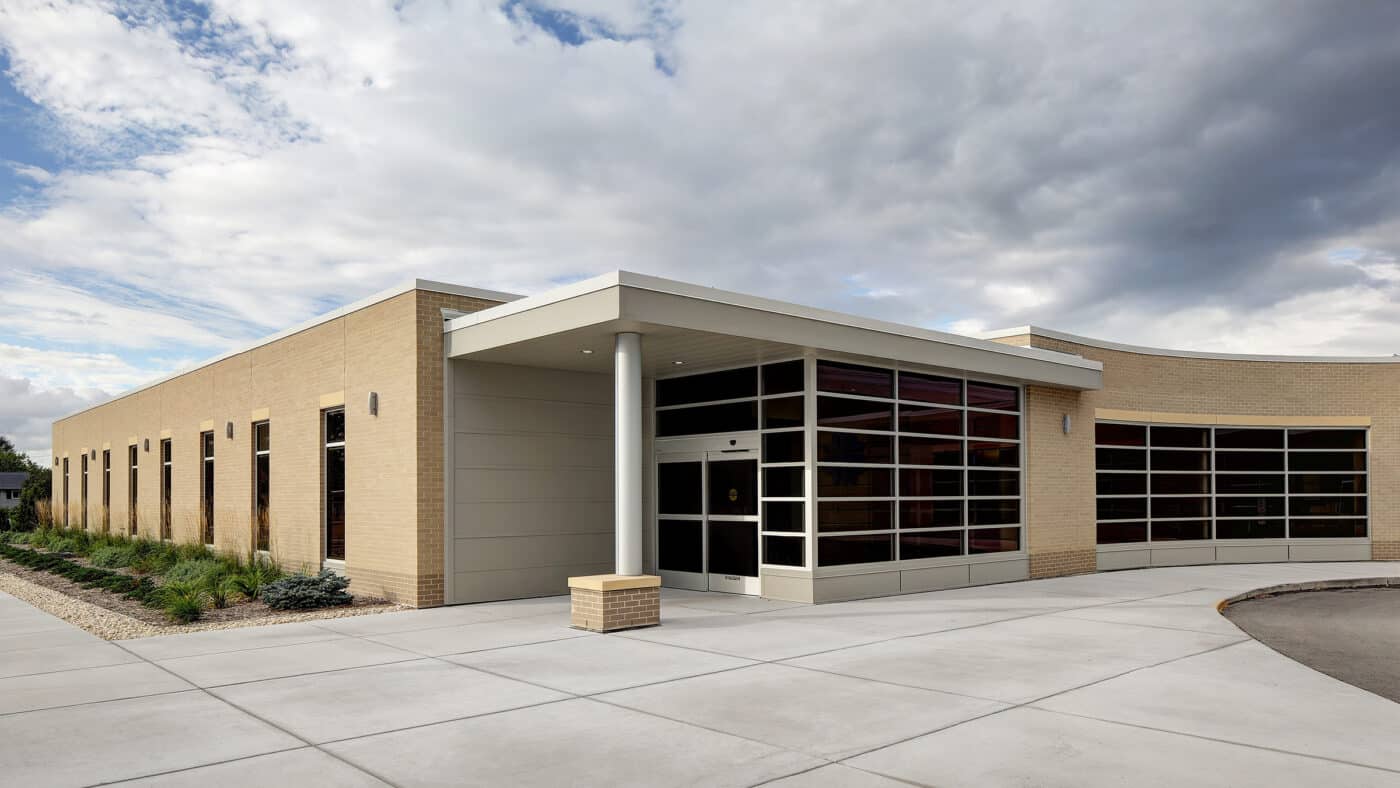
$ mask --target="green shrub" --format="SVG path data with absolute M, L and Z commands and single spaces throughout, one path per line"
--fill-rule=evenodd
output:
M 291 575 L 269 583 L 262 590 L 262 599 L 270 608 L 282 610 L 296 610 L 322 608 L 349 604 L 353 599 L 345 590 L 349 583 L 349 579 L 324 569 L 318 575 Z
M 48 549 L 52 552 L 64 554 L 74 554 L 79 555 L 83 552 L 81 543 L 76 539 L 64 537 L 49 540 Z
M 277 563 L 266 557 L 253 553 L 231 576 L 238 593 L 250 600 L 258 600 L 266 586 L 285 575 Z
M 220 575 L 224 573 L 225 565 L 221 562 L 208 557 L 189 560 L 180 560 L 169 568 L 163 575 L 166 582 L 203 582 L 206 575 Z
M 175 547 L 175 552 L 179 561 L 212 561 L 217 559 L 215 553 L 203 544 L 195 543 L 182 543 Z
M 94 566 L 107 568 L 130 567 L 137 557 L 135 550 L 130 545 L 106 544 L 93 550 L 88 558 Z
M 172 621 L 180 623 L 189 623 L 199 619 L 210 602 L 207 591 L 201 583 L 184 581 L 170 581 L 162 585 L 156 593 L 157 597 L 166 616 Z
M 234 576 L 228 575 L 208 575 L 203 580 L 207 594 L 212 605 L 216 608 L 221 609 L 226 608 L 231 601 L 240 594 L 239 585 Z

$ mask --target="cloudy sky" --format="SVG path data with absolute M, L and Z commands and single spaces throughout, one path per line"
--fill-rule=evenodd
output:
M 416 275 L 526 294 L 619 267 L 930 327 L 969 332 L 1029 322 L 1136 343 L 1243 352 L 1389 354 L 1400 351 L 1400 10 L 1395 2 L 914 2 L 737 3 L 612 0 L 504 1 L 217 0 L 206 3 L 0 0 L 0 432 L 45 457 L 53 417 Z

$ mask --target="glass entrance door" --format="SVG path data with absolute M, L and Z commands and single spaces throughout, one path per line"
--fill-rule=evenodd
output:
M 667 586 L 755 595 L 759 593 L 759 559 L 758 468 L 757 451 L 733 450 L 670 456 L 657 462 L 658 494 L 658 570 Z

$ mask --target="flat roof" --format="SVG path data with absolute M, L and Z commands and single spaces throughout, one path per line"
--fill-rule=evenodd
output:
M 470 356 L 488 361 L 582 369 L 610 365 L 609 335 L 622 331 L 641 331 L 656 348 L 680 333 L 708 337 L 712 347 L 729 338 L 744 338 L 749 345 L 732 347 L 728 357 L 736 362 L 745 353 L 771 355 L 783 349 L 807 349 L 920 364 L 1071 388 L 1094 389 L 1102 386 L 1102 363 L 1072 354 L 1025 347 L 815 308 L 625 271 L 616 271 L 446 321 L 450 357 Z M 590 358 L 579 357 L 581 348 Z M 685 347 L 677 338 L 674 347 Z
M 1041 337 L 1109 350 L 1147 355 L 1216 360 L 1304 363 L 1342 363 L 1381 364 L 1400 363 L 1400 356 L 1335 356 L 1246 354 L 1167 349 L 1108 341 L 1032 325 L 983 332 L 980 336 L 988 340 L 1028 335 Z
M 56 419 L 56 423 L 180 377 L 219 362 L 256 349 L 395 297 L 417 290 L 499 301 L 510 301 L 521 299 L 519 295 L 422 279 L 411 279 L 273 334 L 243 345 L 170 374 L 125 391 Z

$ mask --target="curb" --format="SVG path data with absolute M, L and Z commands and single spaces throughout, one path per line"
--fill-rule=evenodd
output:
M 1320 591 L 1394 587 L 1400 589 L 1400 577 L 1374 577 L 1281 584 L 1252 590 L 1223 600 L 1217 603 L 1216 608 L 1218 612 L 1223 612 L 1228 606 L 1244 601 L 1287 594 Z

